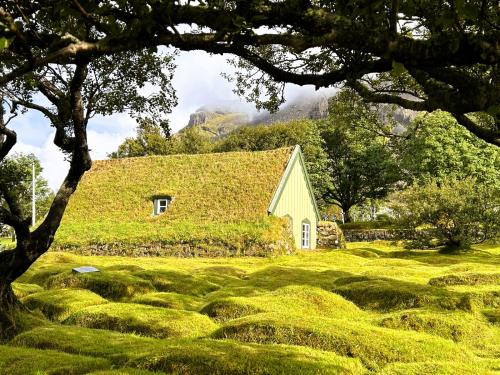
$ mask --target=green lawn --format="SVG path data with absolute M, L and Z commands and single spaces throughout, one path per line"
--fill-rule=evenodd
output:
M 432 251 L 410 251 L 379 242 L 350 244 L 346 250 L 304 252 L 275 258 L 143 258 L 80 256 L 68 253 L 51 252 L 42 257 L 15 285 L 15 292 L 35 314 L 20 316 L 22 332 L 11 341 L 0 346 L 0 373 L 7 374 L 262 374 L 491 374 L 500 372 L 500 246 L 484 245 L 467 254 L 445 255 Z M 72 275 L 71 268 L 83 265 L 96 266 L 102 271 L 98 274 Z

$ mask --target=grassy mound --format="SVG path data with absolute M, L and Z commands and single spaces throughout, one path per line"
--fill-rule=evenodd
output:
M 429 285 L 439 286 L 458 285 L 490 285 L 488 284 L 499 285 L 500 283 L 500 273 L 464 273 L 462 274 L 452 274 L 439 277 L 433 278 L 429 280 Z
M 343 296 L 357 305 L 364 309 L 387 311 L 422 307 L 427 306 L 436 306 L 448 309 L 458 309 L 469 311 L 474 308 L 472 302 L 468 296 L 448 291 L 441 288 L 388 278 L 381 278 L 365 276 L 357 276 L 353 277 L 341 278 L 337 280 L 333 291 Z
M 219 286 L 211 282 L 193 276 L 189 274 L 176 271 L 151 270 L 134 273 L 134 275 L 143 279 L 150 281 L 155 288 L 159 291 L 166 292 L 174 292 L 182 294 L 187 294 L 197 296 L 202 296 L 218 289 L 219 289 Z
M 336 317 L 346 317 L 350 318 L 354 315 L 359 319 L 363 312 L 351 302 L 346 300 L 340 296 L 316 287 L 304 286 L 289 286 L 280 288 L 273 292 L 253 297 L 235 297 L 216 300 L 210 303 L 200 311 L 218 321 L 222 322 L 245 316 L 256 314 L 260 312 L 272 312 L 283 313 L 287 312 L 291 315 L 314 315 Z
M 136 297 L 131 300 L 132 303 L 148 305 L 152 306 L 169 308 L 173 309 L 198 311 L 201 301 L 194 296 L 176 293 L 164 292 L 157 292 L 155 293 L 150 293 Z
M 100 272 L 85 274 L 77 274 L 70 272 L 66 272 L 54 275 L 48 278 L 46 285 L 49 288 L 70 288 L 87 289 L 105 298 L 115 300 L 131 297 L 138 294 L 142 294 L 155 291 L 153 285 L 148 281 L 132 275 L 126 272 L 114 271 L 116 272 Z
M 482 311 L 484 316 L 493 324 L 498 325 L 500 325 L 500 309 L 485 309 Z
M 458 364 L 455 362 L 451 361 L 449 362 L 434 362 L 408 363 L 395 363 L 387 365 L 383 370 L 377 373 L 381 375 L 432 375 L 436 374 L 445 375 L 455 375 L 459 374 L 464 375 L 478 375 L 476 374 L 491 375 L 499 373 L 491 365 L 486 362 L 476 362 L 473 364 Z
M 128 361 L 160 349 L 166 345 L 166 341 L 146 337 L 127 334 L 105 330 L 94 329 L 72 326 L 53 325 L 49 327 L 40 327 L 23 333 L 15 337 L 10 343 L 10 345 L 40 349 L 46 349 L 55 350 L 72 354 L 79 354 L 105 358 L 112 362 L 115 366 L 124 366 Z
M 466 342 L 472 345 L 478 345 L 482 342 L 495 342 L 497 334 L 487 322 L 478 315 L 478 316 L 463 312 L 452 312 L 421 310 L 411 310 L 407 311 L 394 313 L 382 319 L 380 325 L 387 328 L 409 330 L 420 332 L 424 332 L 452 340 L 458 342 Z
M 194 312 L 170 309 L 127 303 L 110 303 L 105 305 L 91 306 L 71 315 L 65 322 L 67 324 L 75 324 L 83 327 L 105 329 L 122 332 L 126 332 L 135 333 L 158 338 L 173 337 L 177 338 L 182 337 L 197 337 L 209 334 L 218 327 L 207 317 Z
M 102 369 L 106 369 L 111 366 L 110 362 L 105 359 L 88 357 L 63 353 L 49 350 L 44 350 L 21 348 L 4 346 L 0 346 L 0 373 L 12 375 L 43 374 L 85 374 L 91 371 Z
M 38 309 L 47 317 L 52 320 L 57 320 L 61 321 L 65 319 L 70 315 L 88 306 L 98 305 L 108 303 L 108 301 L 100 296 L 88 290 L 62 289 L 58 290 L 49 290 L 31 294 L 21 300 L 30 310 Z
M 12 285 L 14 292 L 18 299 L 24 298 L 25 297 L 31 294 L 43 291 L 42 287 L 36 284 L 22 283 L 13 283 Z
M 46 349 L 54 349 L 69 353 L 77 353 L 109 359 L 116 367 L 125 366 L 169 373 L 198 374 L 284 374 L 290 373 L 311 374 L 360 374 L 366 372 L 359 360 L 338 356 L 333 353 L 319 351 L 310 348 L 280 345 L 258 345 L 226 340 L 162 340 L 114 332 L 76 327 L 53 326 L 55 327 L 35 329 L 18 336 L 12 341 L 12 345 Z M 129 370 L 122 369 L 111 373 L 119 374 Z M 139 370 L 131 370 L 133 375 Z
M 196 341 L 173 343 L 165 350 L 137 360 L 135 365 L 154 371 L 161 371 L 167 373 L 201 375 L 251 375 L 298 374 L 308 375 L 319 374 L 362 374 L 367 370 L 360 364 L 359 360 L 343 357 L 309 348 L 281 345 L 267 345 L 247 344 L 226 340 L 218 341 L 205 339 Z
M 213 334 L 214 338 L 227 338 L 241 341 L 266 344 L 275 343 L 307 346 L 318 349 L 331 351 L 343 356 L 359 358 L 365 366 L 371 369 L 376 369 L 385 364 L 393 362 L 414 362 L 428 360 L 447 361 L 445 360 L 471 361 L 475 358 L 466 347 L 455 344 L 450 341 L 435 337 L 430 335 L 413 332 L 404 332 L 375 327 L 362 322 L 352 323 L 346 320 L 321 318 L 317 317 L 299 317 L 274 314 L 260 314 L 231 321 Z

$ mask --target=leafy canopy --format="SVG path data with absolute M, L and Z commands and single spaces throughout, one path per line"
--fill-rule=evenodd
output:
M 326 87 L 345 82 L 367 100 L 378 103 L 393 103 L 409 109 L 424 111 L 446 110 L 473 134 L 493 144 L 500 145 L 500 92 L 498 64 L 500 55 L 498 20 L 498 2 L 494 0 L 461 0 L 450 2 L 438 2 L 431 0 L 382 1 L 258 0 L 202 1 L 198 2 L 170 0 L 73 1 L 19 0 L 4 5 L 0 13 L 0 59 L 7 67 L 0 79 L 1 85 L 54 63 L 66 65 L 84 58 L 138 51 L 159 46 L 169 46 L 183 50 L 204 50 L 211 53 L 228 53 L 239 57 L 234 63 L 241 69 L 235 77 L 237 92 L 261 103 L 276 106 L 283 98 L 283 82 Z M 376 74 L 382 75 L 377 81 L 373 79 Z M 482 116 L 471 116 L 482 111 Z M 479 120 L 487 115 L 488 121 Z

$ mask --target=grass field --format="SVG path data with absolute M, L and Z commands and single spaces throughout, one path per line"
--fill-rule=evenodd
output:
M 16 293 L 35 314 L 20 316 L 20 333 L 11 341 L 0 346 L 0 374 L 11 374 L 213 374 L 491 374 L 500 372 L 500 246 L 482 246 L 467 254 L 445 255 L 432 251 L 408 251 L 383 243 L 353 243 L 345 250 L 305 252 L 274 258 L 156 258 L 88 257 L 56 252 L 45 254 L 15 286 Z M 70 268 L 83 265 L 97 266 L 101 273 L 74 276 Z

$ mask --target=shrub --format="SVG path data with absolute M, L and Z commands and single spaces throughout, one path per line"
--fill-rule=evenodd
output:
M 83 327 L 105 329 L 123 332 L 135 333 L 158 338 L 173 337 L 197 337 L 204 336 L 212 332 L 217 327 L 208 317 L 195 312 L 163 308 L 127 303 L 110 303 L 105 305 L 92 306 L 81 310 L 71 315 L 64 323 L 69 324 L 75 324 Z
M 409 242 L 409 246 L 414 248 L 423 247 L 435 247 L 439 245 L 444 245 L 451 249 L 469 248 L 471 244 L 483 242 L 488 239 L 498 237 L 500 233 L 500 191 L 497 185 L 488 186 L 476 183 L 476 180 L 468 178 L 463 180 L 445 179 L 439 184 L 434 181 L 422 186 L 414 185 L 403 191 L 394 194 L 391 199 L 391 207 L 399 219 L 400 223 L 403 227 L 414 231 L 414 240 Z M 425 230 L 417 230 L 421 225 L 430 228 Z

